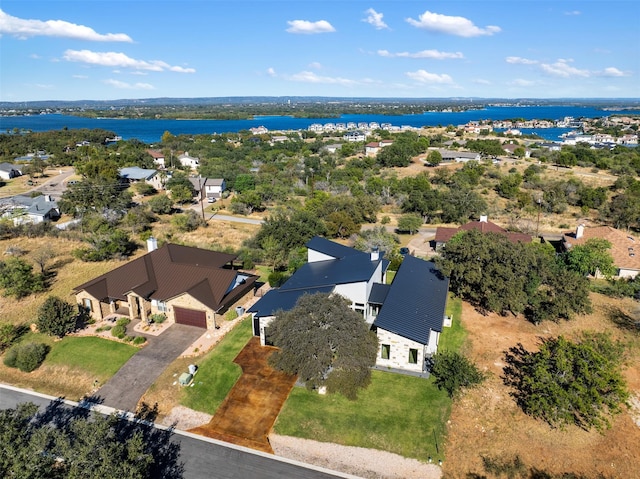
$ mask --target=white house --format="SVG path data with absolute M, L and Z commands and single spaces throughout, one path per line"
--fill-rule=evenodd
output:
M 119 169 L 119 173 L 121 179 L 128 183 L 132 184 L 142 182 L 144 182 L 152 186 L 157 190 L 161 190 L 164 189 L 164 182 L 157 170 L 153 169 L 145 169 L 137 167 L 127 167 Z
M 8 180 L 22 175 L 22 171 L 20 166 L 8 163 L 0 163 L 0 178 Z
M 196 169 L 199 165 L 199 158 L 189 156 L 189 155 L 188 151 L 183 154 L 179 155 L 178 160 L 182 166 L 188 167 L 192 169 Z
M 165 155 L 161 152 L 156 150 L 148 149 L 147 152 L 153 159 L 154 163 L 158 165 L 161 168 L 165 168 Z
M 3 217 L 11 218 L 15 225 L 27 223 L 41 223 L 46 221 L 57 220 L 60 216 L 60 212 L 57 204 L 53 198 L 49 195 L 42 195 L 34 197 L 17 195 L 9 199 L 2 201 L 2 209 L 4 212 Z
M 364 132 L 360 131 L 349 131 L 343 135 L 343 139 L 346 141 L 351 142 L 357 142 L 366 141 L 367 136 Z
M 280 288 L 271 290 L 248 310 L 253 316 L 254 335 L 259 336 L 262 344 L 269 344 L 268 328 L 278 310 L 291 310 L 303 294 L 324 293 L 339 294 L 351 301 L 351 308 L 362 314 L 365 320 L 377 334 L 380 344 L 376 366 L 386 369 L 422 373 L 427 371 L 427 360 L 436 350 L 444 323 L 449 281 L 438 272 L 433 263 L 407 255 L 397 273 L 391 286 L 386 284 L 386 272 L 389 262 L 383 259 L 377 251 L 365 253 L 316 236 L 308 242 L 308 262 L 294 273 Z
M 202 193 L 203 198 L 212 198 L 219 199 L 222 197 L 222 193 L 226 190 L 226 183 L 224 179 L 220 178 L 189 177 L 189 181 L 193 184 L 195 190 Z

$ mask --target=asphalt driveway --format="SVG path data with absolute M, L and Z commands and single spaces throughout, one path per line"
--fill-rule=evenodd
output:
M 174 324 L 157 337 L 146 335 L 148 344 L 132 357 L 120 369 L 107 383 L 96 392 L 94 396 L 100 399 L 102 404 L 118 409 L 128 411 L 135 411 L 139 400 L 146 391 L 169 365 L 194 342 L 205 333 L 205 329 L 178 324 Z

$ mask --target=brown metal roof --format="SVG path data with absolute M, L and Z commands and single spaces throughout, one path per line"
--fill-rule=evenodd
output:
M 167 244 L 160 248 L 75 288 L 76 292 L 84 290 L 99 300 L 118 299 L 124 300 L 129 292 L 133 292 L 147 299 L 165 301 L 185 293 L 189 294 L 213 310 L 217 310 L 227 305 L 231 299 L 238 297 L 241 289 L 244 293 L 251 288 L 257 277 L 243 272 L 246 280 L 232 289 L 239 271 L 227 267 L 236 257 L 236 255 L 173 244 Z
M 488 221 L 471 221 L 457 228 L 443 227 L 436 228 L 435 243 L 445 243 L 451 239 L 454 235 L 460 231 L 478 230 L 483 233 L 496 233 L 506 235 L 509 240 L 514 243 L 521 242 L 531 242 L 532 238 L 531 236 L 526 234 L 509 232 L 503 228 L 492 222 Z

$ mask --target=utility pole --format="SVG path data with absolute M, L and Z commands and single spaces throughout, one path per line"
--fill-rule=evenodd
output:
M 539 198 L 537 199 L 538 207 L 537 222 L 536 231 L 536 237 L 540 236 L 539 235 L 539 228 L 541 209 L 541 202 L 542 202 L 541 198 Z
M 202 183 L 202 178 L 200 174 L 199 179 L 199 190 L 200 202 L 201 206 L 202 220 L 206 222 L 205 218 L 204 203 L 204 186 Z M 206 185 L 206 181 L 205 179 L 205 183 Z

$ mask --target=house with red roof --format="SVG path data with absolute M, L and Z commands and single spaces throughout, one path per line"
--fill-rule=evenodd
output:
M 586 227 L 582 224 L 577 226 L 575 231 L 564 233 L 562 239 L 562 248 L 567 252 L 574 246 L 583 244 L 590 239 L 597 238 L 607 240 L 611 245 L 610 253 L 613 258 L 615 267 L 617 268 L 616 278 L 635 278 L 640 272 L 640 243 L 634 236 L 610 226 Z
M 432 246 L 437 250 L 443 246 L 456 234 L 461 231 L 478 230 L 483 233 L 495 233 L 505 235 L 511 242 L 515 243 L 522 242 L 527 243 L 532 241 L 531 235 L 514 232 L 510 232 L 496 224 L 488 220 L 487 215 L 481 215 L 479 220 L 469 222 L 457 228 L 447 227 L 437 227 Z

